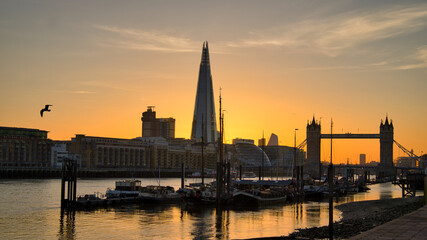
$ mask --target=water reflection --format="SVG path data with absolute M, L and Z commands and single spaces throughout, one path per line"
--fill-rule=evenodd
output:
M 297 203 L 293 204 L 293 218 L 299 223 L 301 219 L 302 221 L 303 215 L 303 203 L 301 202 L 295 202 Z
M 59 187 L 54 188 L 49 186 L 60 186 L 60 180 L 51 180 L 41 181 L 37 184 L 26 184 L 32 187 L 25 187 L 25 180 L 0 185 L 0 236 L 6 239 L 22 239 L 32 235 L 34 239 L 97 239 L 102 238 L 119 239 L 239 239 L 287 235 L 296 229 L 300 228 L 324 226 L 328 224 L 328 205 L 327 200 L 322 202 L 312 202 L 308 201 L 253 209 L 217 209 L 213 207 L 206 207 L 187 209 L 177 205 L 131 205 L 88 211 L 65 212 L 61 215 L 59 209 Z M 335 199 L 334 205 L 346 202 L 369 200 L 401 196 L 401 189 L 389 183 L 370 185 L 370 191 Z M 93 180 L 81 181 L 79 187 L 88 193 L 94 186 L 101 189 L 111 185 L 112 180 Z M 334 220 L 339 221 L 341 213 L 334 209 Z M 26 191 L 15 191 L 21 187 Z M 33 197 L 39 200 L 35 205 Z
M 321 211 L 322 209 L 320 205 L 318 204 L 311 204 L 311 206 L 305 209 L 306 214 L 306 218 L 311 220 L 311 224 L 314 225 L 320 225 L 321 215 Z
M 216 221 L 215 225 L 216 229 L 216 233 L 215 237 L 218 239 L 229 239 L 229 226 L 230 218 L 229 220 L 230 214 L 229 210 L 222 210 L 221 208 L 217 208 L 216 211 Z
M 172 214 L 168 214 L 168 212 L 173 212 L 171 208 L 177 208 L 177 206 L 173 205 L 150 204 L 148 205 L 140 205 L 137 209 L 126 211 L 129 213 L 140 215 L 139 221 L 142 227 L 146 228 L 149 224 L 150 225 L 166 222 L 170 222 L 173 217 L 173 215 Z
M 59 223 L 60 225 L 59 226 L 58 239 L 65 239 L 70 240 L 75 239 L 75 219 L 76 215 L 75 211 L 65 211 L 61 210 Z
M 190 235 L 192 239 L 212 239 L 214 235 L 213 225 L 214 223 L 212 218 L 214 209 L 213 208 L 199 207 L 193 207 L 187 208 L 183 211 L 187 214 L 185 219 L 187 222 L 190 218 L 193 226 L 190 227 Z
M 383 185 L 380 185 L 381 190 L 380 191 L 380 195 L 379 199 L 387 199 L 392 197 L 392 192 L 391 192 L 389 187 L 387 188 L 386 189 L 386 184 L 381 184 Z

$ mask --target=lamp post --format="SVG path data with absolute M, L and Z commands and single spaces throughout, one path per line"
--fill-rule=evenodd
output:
M 332 158 L 332 131 L 333 123 L 331 118 L 331 155 L 330 164 L 328 168 L 328 175 L 329 195 L 329 239 L 332 240 L 333 240 L 333 231 L 334 233 L 333 224 L 333 195 L 334 191 L 333 182 L 334 174 Z
M 300 129 L 298 129 L 296 128 L 294 132 L 294 155 L 293 170 L 293 176 L 292 176 L 294 180 L 296 177 L 296 131 Z

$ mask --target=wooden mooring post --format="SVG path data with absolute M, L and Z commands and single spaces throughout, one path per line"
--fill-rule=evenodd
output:
M 398 186 L 401 187 L 402 191 L 402 198 L 407 197 L 414 197 L 416 196 L 416 192 L 414 184 L 412 183 L 407 179 L 400 179 L 397 183 Z
M 70 159 L 66 159 L 63 161 L 62 168 L 61 193 L 61 209 L 70 209 L 74 207 L 76 202 L 77 177 L 77 166 L 76 161 Z M 65 198 L 65 191 L 67 191 L 67 198 Z M 66 189 L 66 185 L 67 183 L 67 187 Z
M 183 189 L 185 186 L 185 165 L 183 161 L 181 164 L 181 188 Z
M 415 175 L 412 175 L 407 172 L 402 171 L 400 175 L 400 178 L 393 181 L 393 184 L 398 185 L 402 190 L 402 198 L 409 197 L 415 197 L 416 195 L 416 180 Z

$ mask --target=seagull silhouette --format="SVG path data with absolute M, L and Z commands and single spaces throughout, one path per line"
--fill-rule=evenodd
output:
M 50 111 L 49 106 L 53 106 L 51 105 L 45 105 L 45 108 L 40 111 L 41 118 L 42 116 L 43 118 L 43 114 L 45 111 L 50 112 L 51 110 Z

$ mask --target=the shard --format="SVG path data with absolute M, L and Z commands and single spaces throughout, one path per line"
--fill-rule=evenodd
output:
M 215 109 L 213 88 L 211 72 L 210 65 L 208 43 L 204 41 L 203 46 L 202 55 L 199 72 L 196 97 L 193 120 L 192 126 L 191 139 L 197 140 L 201 140 L 203 136 L 203 138 L 205 143 L 213 143 L 217 141 L 218 135 L 216 124 L 216 118 Z

